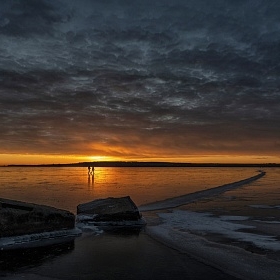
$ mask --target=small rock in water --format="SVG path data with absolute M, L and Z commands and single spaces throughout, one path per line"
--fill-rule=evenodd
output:
M 87 203 L 81 204 L 77 206 L 77 214 L 88 214 L 93 215 L 93 220 L 97 222 L 116 221 L 137 221 L 141 219 L 141 215 L 137 207 L 130 197 L 126 196 L 127 197 L 115 198 L 111 197 L 104 199 L 98 199 Z

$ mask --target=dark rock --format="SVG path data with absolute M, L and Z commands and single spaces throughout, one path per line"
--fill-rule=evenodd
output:
M 75 229 L 75 215 L 67 211 L 47 206 L 40 205 L 5 199 L 0 198 L 0 238 L 5 237 L 15 236 L 38 233 L 55 231 L 62 230 Z
M 81 204 L 77 206 L 77 214 L 83 214 L 88 215 L 88 214 L 92 215 L 94 221 L 98 222 L 115 221 L 137 221 L 142 218 L 137 207 L 130 197 L 126 196 L 127 197 L 115 198 L 111 197 L 104 199 L 98 199 L 87 203 Z

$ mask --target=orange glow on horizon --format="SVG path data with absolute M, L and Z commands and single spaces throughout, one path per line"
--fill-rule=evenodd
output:
M 280 158 L 275 156 L 259 156 L 255 155 L 250 156 L 238 155 L 209 155 L 201 156 L 203 155 L 182 156 L 180 157 L 176 156 L 172 157 L 168 156 L 164 157 L 154 157 L 156 156 L 146 157 L 137 156 L 129 157 L 119 157 L 96 155 L 97 156 L 73 155 L 50 155 L 16 154 L 0 154 L 0 165 L 21 164 L 28 164 L 32 165 L 41 164 L 62 164 L 83 162 L 106 161 L 137 161 L 142 162 L 153 161 L 164 162 L 176 162 L 199 163 L 280 163 Z
M 0 165 L 19 164 L 28 164 L 32 165 L 41 164 L 50 164 L 69 163 L 73 163 L 78 162 L 89 161 L 89 157 L 84 156 L 68 155 L 44 155 L 22 154 L 0 154 Z
M 86 162 L 87 161 L 94 161 L 92 162 L 97 161 L 117 161 L 118 159 L 114 157 L 106 156 L 90 156 L 85 158 L 87 158 Z

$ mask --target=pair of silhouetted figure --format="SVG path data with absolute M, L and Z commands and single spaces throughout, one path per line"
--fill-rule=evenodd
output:
M 89 175 L 93 175 L 94 173 L 94 167 L 92 167 L 88 166 L 88 173 Z

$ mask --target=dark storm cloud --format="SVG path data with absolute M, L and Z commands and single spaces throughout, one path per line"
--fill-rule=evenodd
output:
M 116 154 L 136 152 L 148 154 L 149 147 L 158 151 L 179 154 L 228 152 L 257 153 L 262 150 L 279 152 L 279 133 L 277 128 L 280 120 L 280 78 L 280 4 L 276 1 L 249 0 L 245 1 L 220 0 L 213 3 L 205 0 L 187 1 L 79 1 L 8 0 L 0 2 L 0 94 L 1 152 L 24 151 L 59 153 L 78 153 L 97 152 L 103 144 L 112 147 L 111 152 Z

